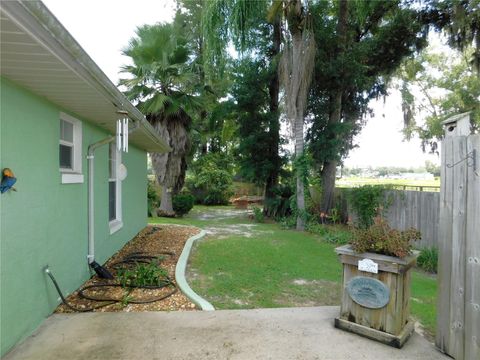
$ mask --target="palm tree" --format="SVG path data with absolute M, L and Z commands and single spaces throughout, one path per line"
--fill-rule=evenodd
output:
M 280 79 L 285 92 L 285 107 L 287 118 L 292 126 L 295 143 L 295 155 L 297 162 L 296 176 L 297 230 L 305 230 L 305 219 L 304 174 L 306 169 L 301 168 L 305 162 L 301 160 L 304 154 L 304 118 L 306 105 L 314 69 L 316 46 L 310 16 L 308 9 L 302 0 L 291 0 L 275 3 L 272 8 L 271 14 L 282 10 L 288 26 L 288 32 L 286 33 L 280 67 Z
M 136 36 L 130 40 L 129 44 L 123 51 L 124 55 L 131 57 L 133 65 L 122 66 L 122 73 L 126 73 L 130 77 L 120 80 L 120 85 L 127 87 L 126 96 L 133 101 L 137 101 L 139 109 L 146 115 L 147 119 L 161 136 L 167 141 L 172 149 L 170 153 L 160 154 L 156 153 L 152 154 L 152 162 L 158 182 L 162 187 L 162 197 L 159 212 L 165 215 L 173 215 L 172 195 L 180 191 L 184 184 L 186 168 L 186 156 L 190 149 L 189 129 L 192 122 L 192 112 L 200 107 L 194 91 L 197 81 L 196 77 L 189 66 L 190 54 L 184 38 L 176 32 L 173 24 L 158 24 L 156 25 L 145 25 L 137 29 Z
M 313 75 L 316 46 L 310 19 L 311 15 L 308 8 L 308 1 L 302 0 L 257 1 L 239 0 L 215 0 L 206 3 L 203 20 L 206 42 L 206 49 L 216 66 L 221 65 L 220 60 L 224 53 L 226 45 L 231 39 L 238 48 L 243 49 L 249 40 L 249 36 L 259 36 L 250 30 L 258 25 L 258 16 L 268 11 L 268 19 L 275 27 L 274 35 L 277 48 L 276 53 L 281 49 L 280 78 L 285 94 L 285 107 L 287 118 L 291 121 L 295 142 L 295 154 L 297 159 L 302 159 L 304 148 L 304 113 L 307 101 L 307 97 Z M 298 170 L 297 177 L 297 230 L 304 230 L 304 224 L 305 202 L 304 197 L 304 179 Z M 278 90 L 274 90 L 278 85 L 275 79 L 272 83 L 272 98 L 278 98 Z M 280 32 L 282 28 L 281 18 L 283 21 L 283 37 Z M 274 104 L 275 112 L 279 104 Z

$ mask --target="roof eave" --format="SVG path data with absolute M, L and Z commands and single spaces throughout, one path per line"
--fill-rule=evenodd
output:
M 142 131 L 152 142 L 151 144 L 133 143 L 138 147 L 150 152 L 167 152 L 172 150 L 167 143 L 159 136 L 140 111 L 124 96 L 76 41 L 41 1 L 4 1 L 1 8 L 6 13 L 40 43 L 51 51 L 54 55 L 74 72 L 93 87 L 118 109 L 127 111 L 130 119 L 140 125 L 138 131 Z

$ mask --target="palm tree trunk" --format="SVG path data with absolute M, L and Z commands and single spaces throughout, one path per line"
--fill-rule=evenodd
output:
M 304 138 L 303 134 L 304 122 L 303 116 L 304 110 L 303 106 L 299 105 L 298 99 L 295 103 L 295 114 L 296 114 L 294 123 L 295 141 L 295 155 L 297 159 L 302 157 L 304 150 Z M 296 229 L 302 231 L 305 229 L 305 218 L 304 220 L 305 210 L 304 183 L 301 172 L 298 168 L 297 170 L 296 189 L 297 213 Z M 301 65 L 300 58 L 302 54 L 302 35 L 299 30 L 292 35 L 293 62 L 292 80 L 296 85 L 301 81 L 299 72 L 298 70 Z
M 296 229 L 302 231 L 305 229 L 305 206 L 304 183 L 303 178 L 300 169 L 297 169 L 296 190 L 297 212 L 297 216 Z M 302 116 L 298 116 L 295 122 L 295 155 L 298 160 L 303 154 L 304 149 L 303 126 L 303 113 Z

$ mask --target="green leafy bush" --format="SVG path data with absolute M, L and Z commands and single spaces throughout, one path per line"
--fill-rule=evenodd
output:
M 391 228 L 385 220 L 378 215 L 374 220 L 374 224 L 366 229 L 358 229 L 354 230 L 354 235 L 351 243 L 352 247 L 355 251 L 360 253 L 367 252 L 371 252 L 403 258 L 404 257 L 411 253 L 412 247 L 411 241 L 421 239 L 421 234 L 416 230 L 412 228 L 405 231 L 401 231 Z
M 294 191 L 292 185 L 288 183 L 280 184 L 273 188 L 272 191 L 274 195 L 272 198 L 266 198 L 264 205 L 267 215 L 274 218 L 281 218 L 290 216 L 292 214 L 291 199 L 294 194 Z
M 352 238 L 352 233 L 350 230 L 344 229 L 339 228 L 327 225 L 320 224 L 317 222 L 312 221 L 307 224 L 306 229 L 309 232 L 322 236 L 323 240 L 329 243 L 338 245 L 342 245 L 346 244 L 350 242 Z
M 421 249 L 420 253 L 417 259 L 417 265 L 424 270 L 428 272 L 435 273 L 437 273 L 438 261 L 438 248 L 434 247 L 428 247 L 430 248 L 425 248 Z
M 366 185 L 360 187 L 349 189 L 347 193 L 347 197 L 358 218 L 358 226 L 363 229 L 367 228 L 373 224 L 375 216 L 379 215 L 381 209 L 388 207 L 388 199 L 385 199 L 385 191 L 391 187 L 383 185 Z
M 291 229 L 296 227 L 296 217 L 294 216 L 285 216 L 287 217 L 280 218 L 279 223 L 280 221 L 280 226 L 284 229 Z
M 180 193 L 180 194 L 173 196 L 172 202 L 173 208 L 174 211 L 177 216 L 181 217 L 186 214 L 193 208 L 195 200 L 194 196 L 190 194 L 186 193 Z
M 214 153 L 210 153 L 197 160 L 192 166 L 192 175 L 186 184 L 188 189 L 195 197 L 197 202 L 206 205 L 225 205 L 229 203 L 229 199 L 233 194 L 233 178 L 231 169 L 233 161 L 225 155 Z
M 134 286 L 160 286 L 165 284 L 169 282 L 167 270 L 159 266 L 159 261 L 153 261 L 147 264 L 141 263 L 136 263 L 132 269 L 126 268 L 122 268 L 118 270 L 117 277 L 118 280 L 123 287 Z
M 265 220 L 262 208 L 258 207 L 259 206 L 255 206 L 252 208 L 253 210 L 255 222 L 262 223 L 265 221 Z

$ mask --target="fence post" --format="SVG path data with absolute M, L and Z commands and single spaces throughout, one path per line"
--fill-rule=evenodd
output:
M 441 182 L 440 205 L 440 219 L 438 240 L 439 246 L 439 255 L 436 344 L 439 349 L 458 360 L 478 360 L 480 356 L 480 308 L 479 287 L 480 264 L 474 261 L 480 259 L 480 210 L 480 181 L 477 166 L 479 162 L 477 157 L 480 152 L 479 143 L 480 135 L 470 135 L 470 118 L 468 113 L 458 115 L 449 119 L 443 123 L 445 127 L 445 138 L 442 144 Z

